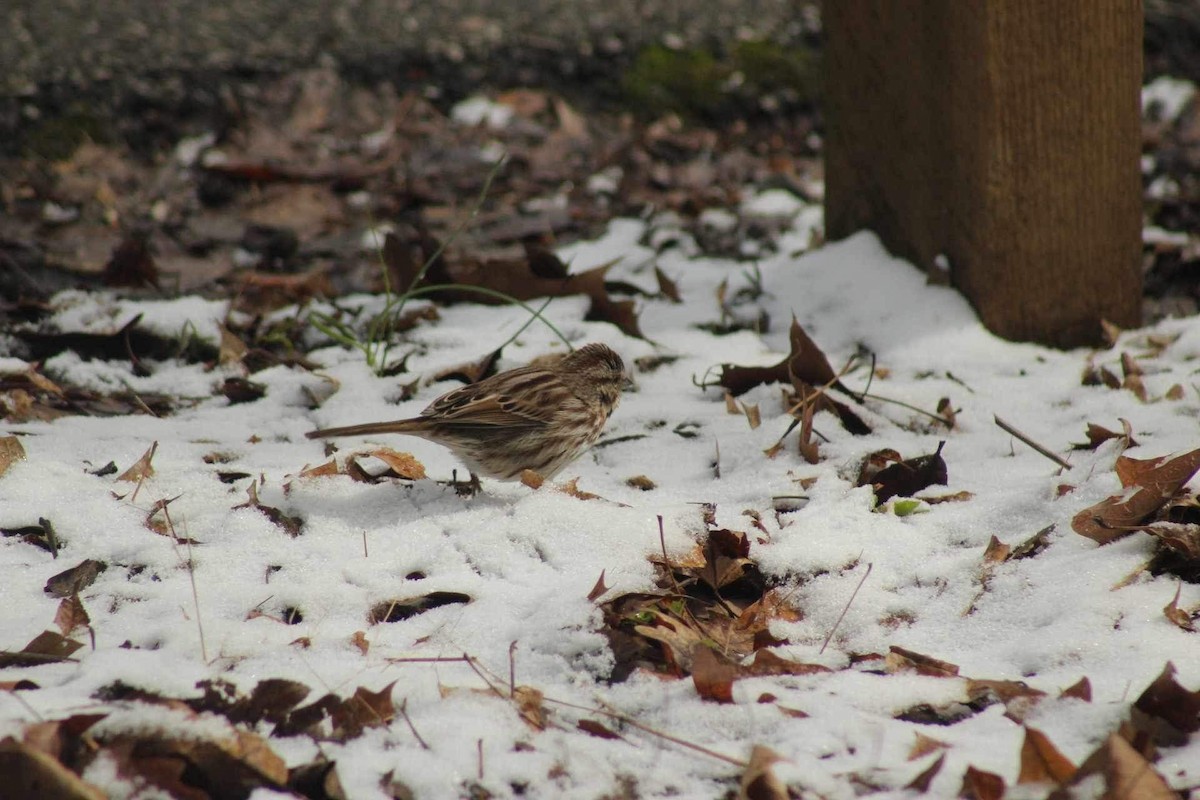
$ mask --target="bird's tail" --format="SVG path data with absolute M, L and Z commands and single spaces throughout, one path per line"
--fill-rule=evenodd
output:
M 334 437 L 355 436 L 386 433 L 415 434 L 419 435 L 424 432 L 423 420 L 419 418 L 408 419 L 385 422 L 370 423 L 316 430 L 306 433 L 306 437 L 310 439 Z

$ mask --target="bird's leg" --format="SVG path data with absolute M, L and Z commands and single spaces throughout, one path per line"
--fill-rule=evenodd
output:
M 481 482 L 475 473 L 469 471 L 470 481 L 459 481 L 457 478 L 457 470 L 453 470 L 451 484 L 459 496 L 468 497 L 472 497 L 482 490 Z

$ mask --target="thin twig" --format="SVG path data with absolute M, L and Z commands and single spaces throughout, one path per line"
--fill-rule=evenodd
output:
M 364 528 L 362 532 L 362 536 L 363 552 L 364 558 L 369 558 L 367 538 L 366 530 Z
M 508 650 L 509 670 L 509 681 L 510 697 L 515 697 L 515 690 L 516 686 L 515 677 L 515 652 L 517 645 L 516 639 L 510 643 Z
M 407 711 L 407 697 L 401 703 L 397 710 L 406 723 L 414 737 L 425 751 L 432 749 L 417 730 L 410 717 Z
M 863 392 L 862 397 L 866 399 L 870 399 L 895 405 L 926 416 L 940 423 L 947 425 L 949 424 L 945 418 L 937 414 L 899 400 L 879 395 L 871 394 Z
M 192 540 L 190 536 L 185 539 L 187 550 L 187 571 L 189 578 L 201 649 L 202 660 L 205 664 L 209 663 L 207 655 L 205 634 L 203 628 L 199 606 L 197 586 L 196 586 L 192 548 Z M 178 538 L 173 521 L 170 516 L 168 504 L 163 504 L 162 509 L 165 518 L 172 535 L 173 542 L 178 542 Z
M 1064 459 L 1034 441 L 1026 435 L 1013 427 L 994 414 L 994 421 L 1000 428 L 1013 436 L 1040 454 L 1051 460 L 1063 468 L 1068 470 L 1072 469 L 1072 465 Z
M 11 689 L 7 690 L 8 694 L 20 704 L 40 722 L 46 722 L 45 718 L 30 704 L 15 691 Z
M 866 571 L 862 577 L 834 625 L 829 632 L 820 649 L 819 654 L 823 653 L 832 639 L 836 631 L 840 625 L 862 586 L 872 570 L 872 564 L 868 562 Z
M 483 673 L 482 669 L 482 665 L 478 664 L 476 660 L 468 654 L 464 653 L 463 658 L 480 679 L 484 681 L 488 688 L 499 697 L 503 699 L 509 699 L 499 690 L 491 682 Z
M 543 702 L 551 703 L 591 713 L 599 714 L 618 721 L 629 726 L 678 745 L 744 769 L 748 766 L 748 762 L 726 755 L 643 724 L 624 714 L 599 707 L 591 707 L 546 696 L 542 696 Z
M 478 779 L 481 783 L 484 779 L 484 769 L 483 746 L 483 739 L 481 738 L 477 740 L 477 753 L 478 775 Z

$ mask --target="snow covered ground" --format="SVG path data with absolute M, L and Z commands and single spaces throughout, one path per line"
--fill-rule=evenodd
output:
M 911 796 L 905 785 L 944 756 L 927 789 L 931 796 L 957 796 L 969 766 L 1017 784 L 1027 726 L 1041 732 L 1077 766 L 1129 716 L 1131 704 L 1171 661 L 1183 687 L 1200 688 L 1200 640 L 1163 615 L 1181 582 L 1137 571 L 1154 553 L 1154 539 L 1140 532 L 1103 547 L 1071 530 L 1074 515 L 1122 489 L 1113 468 L 1119 440 L 1072 452 L 1091 422 L 1119 431 L 1126 418 L 1138 444 L 1126 454 L 1145 459 L 1198 447 L 1200 319 L 1175 320 L 1124 334 L 1111 350 L 1062 352 L 999 340 L 984 330 L 963 298 L 886 253 L 867 233 L 803 254 L 820 214 L 764 199 L 752 208 L 789 215 L 790 227 L 754 274 L 745 264 L 693 257 L 686 232 L 661 223 L 619 219 L 603 238 L 559 251 L 575 272 L 619 257 L 610 277 L 653 289 L 655 264 L 677 283 L 685 303 L 640 300 L 642 341 L 584 317 L 586 298 L 556 298 L 544 312 L 575 344 L 603 340 L 632 364 L 651 356 L 674 356 L 640 368 L 598 447 L 563 473 L 600 499 L 485 480 L 483 493 L 469 499 L 438 483 L 460 467 L 447 450 L 413 437 L 341 442 L 339 457 L 376 443 L 414 454 L 430 479 L 366 484 L 337 476 L 297 477 L 327 459 L 322 443 L 303 437 L 312 428 L 409 416 L 455 384 L 423 385 L 397 406 L 403 383 L 488 354 L 527 320 L 521 309 L 455 305 L 406 334 L 419 348 L 400 377 L 376 378 L 358 353 L 330 346 L 311 353 L 321 371 L 275 366 L 252 376 L 268 388 L 263 399 L 233 406 L 212 388 L 239 368 L 156 364 L 151 377 L 135 377 L 127 363 L 84 361 L 67 352 L 43 365 L 47 376 L 76 384 L 205 398 L 172 416 L 68 417 L 49 423 L 5 423 L 0 434 L 19 434 L 26 456 L 0 477 L 0 528 L 17 528 L 50 518 L 62 547 L 56 558 L 16 537 L 0 539 L 0 647 L 15 652 L 53 623 L 60 600 L 42 590 L 50 577 L 88 558 L 108 566 L 80 595 L 94 634 L 68 661 L 0 670 L 6 688 L 25 678 L 39 687 L 0 694 L 0 735 L 20 738 L 34 721 L 107 713 L 92 731 L 97 737 L 143 734 L 228 738 L 232 727 L 222 716 L 98 692 L 116 682 L 166 698 L 197 698 L 197 681 L 220 678 L 248 693 L 265 678 L 285 678 L 342 697 L 389 687 L 396 717 L 341 742 L 272 735 L 265 743 L 292 768 L 323 756 L 334 762 L 345 797 L 390 797 L 393 780 L 419 797 L 717 797 L 735 794 L 755 744 L 775 751 L 774 776 L 803 797 Z M 831 671 L 743 678 L 734 683 L 732 704 L 701 698 L 693 681 L 636 672 L 623 683 L 606 681 L 614 665 L 598 604 L 587 597 L 603 572 L 606 595 L 653 591 L 661 514 L 669 557 L 683 558 L 705 539 L 704 504 L 715 506 L 715 525 L 750 533 L 750 558 L 780 588 L 793 612 L 771 622 L 776 655 Z M 779 385 L 759 386 L 738 399 L 761 410 L 761 426 L 728 411 L 721 389 L 696 386 L 719 363 L 773 365 L 786 353 L 792 314 L 838 367 L 863 346 L 877 356 L 870 391 L 932 412 L 946 396 L 958 413 L 953 431 L 901 406 L 872 400 L 856 407 L 873 432 L 851 436 L 829 412 L 816 415 L 820 463 L 805 462 L 791 433 L 774 459 L 764 455 L 791 423 Z M 854 486 L 860 462 L 868 453 L 891 447 L 905 458 L 932 453 L 943 439 L 949 482 L 921 495 L 971 494 L 903 516 L 874 509 L 872 489 Z M 135 303 L 100 295 L 63 295 L 55 318 L 67 330 L 112 330 L 140 311 L 144 324 L 174 336 L 187 321 L 216 344 L 225 305 L 194 299 Z M 1021 681 L 1047 694 L 1017 714 L 1003 702 L 969 708 L 970 680 Z M 1200 786 L 1200 738 L 1162 749 L 1154 768 L 1175 788 Z M 1120 375 L 1122 351 L 1138 358 L 1150 403 L 1128 390 L 1080 383 L 1089 362 Z M 155 796 L 145 783 L 123 778 L 116 755 L 94 759 L 82 777 L 114 796 Z M 716 297 L 723 280 L 739 314 L 767 314 L 770 330 L 717 335 L 696 326 L 722 320 Z M 438 592 L 468 596 L 395 622 L 371 623 L 371 608 Z M 536 323 L 503 351 L 501 369 L 563 346 Z M 959 677 L 938 677 L 883 664 L 893 645 L 959 666 Z M 1045 549 L 1028 558 L 985 564 L 990 539 L 1015 547 L 1052 524 Z M 155 443 L 153 474 L 138 484 L 88 473 L 112 460 L 124 471 Z M 258 500 L 303 521 L 296 538 L 247 502 L 247 485 L 260 478 Z M 1067 472 L 993 424 L 995 414 L 1072 463 Z M 156 502 L 173 498 L 168 511 L 179 541 L 145 524 Z M 510 680 L 545 694 L 542 702 L 509 699 Z M 936 717 L 963 711 L 952 725 L 913 721 L 924 706 Z M 1200 586 L 1183 583 L 1179 608 L 1200 605 Z M 1086 676 L 1092 700 L 1058 696 Z M 1045 796 L 1049 784 L 1028 784 L 1009 796 Z M 776 514 L 775 498 L 799 496 L 798 509 Z M 864 389 L 868 369 L 843 376 L 850 389 Z M 626 481 L 646 475 L 656 487 L 644 492 Z M 259 789 L 254 798 L 287 796 L 283 790 Z M 218 472 L 252 475 L 222 483 Z M 267 738 L 270 721 L 248 727 Z

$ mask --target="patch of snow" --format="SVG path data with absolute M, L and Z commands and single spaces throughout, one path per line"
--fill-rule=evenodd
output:
M 1157 78 L 1144 86 L 1141 94 L 1143 111 L 1154 115 L 1163 122 L 1171 122 L 1177 119 L 1184 108 L 1196 95 L 1196 85 L 1188 80 L 1165 75 Z
M 513 109 L 509 106 L 495 102 L 484 96 L 474 96 L 459 102 L 452 107 L 450 113 L 451 119 L 460 124 L 471 127 L 482 125 L 497 129 L 507 127 L 513 120 L 515 113 Z

